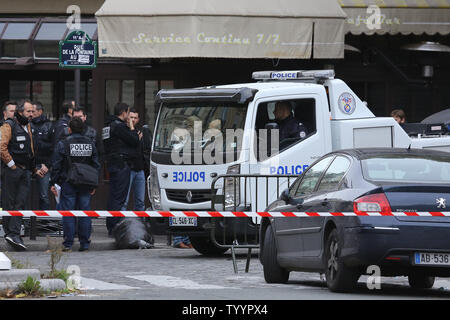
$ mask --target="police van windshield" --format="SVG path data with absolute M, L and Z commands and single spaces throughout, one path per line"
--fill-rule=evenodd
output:
M 163 104 L 161 109 L 156 131 L 156 137 L 154 150 L 166 152 L 186 150 L 201 150 L 211 144 L 220 141 L 224 151 L 236 151 L 236 142 L 231 139 L 226 140 L 226 134 L 230 133 L 231 128 L 233 133 L 244 129 L 245 119 L 247 111 L 247 105 L 240 104 L 232 102 L 182 102 L 184 103 Z

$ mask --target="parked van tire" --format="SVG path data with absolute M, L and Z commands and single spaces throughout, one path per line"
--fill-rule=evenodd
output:
M 268 224 L 265 234 L 263 250 L 261 255 L 264 273 L 264 278 L 267 283 L 287 283 L 289 276 L 289 271 L 286 270 L 279 265 L 277 259 L 277 250 L 274 236 L 272 226 Z

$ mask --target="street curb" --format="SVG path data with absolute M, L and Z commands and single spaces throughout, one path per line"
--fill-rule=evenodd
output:
M 27 278 L 31 276 L 32 278 L 36 280 L 40 280 L 41 278 L 40 271 L 37 269 L 10 269 L 12 270 L 0 271 L 0 284 L 8 284 L 12 283 L 25 281 Z
M 91 240 L 91 242 L 89 250 L 95 251 L 110 250 L 115 250 L 116 248 L 115 239 L 103 239 L 101 240 Z M 46 238 L 36 240 L 29 240 L 25 239 L 24 241 L 28 251 L 32 252 L 37 251 L 45 251 L 49 250 L 49 246 Z M 7 252 L 15 252 L 14 248 L 8 244 L 4 241 L 0 241 L 0 251 Z M 79 247 L 79 243 L 75 242 L 71 249 L 74 251 L 78 251 Z M 61 236 L 61 246 L 64 239 Z

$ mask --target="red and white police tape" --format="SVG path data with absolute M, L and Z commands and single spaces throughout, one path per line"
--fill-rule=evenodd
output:
M 68 211 L 62 211 L 50 210 L 46 211 L 30 210 L 2 211 L 0 208 L 0 216 L 44 217 L 60 218 L 65 217 L 151 217 L 155 218 L 168 217 L 256 217 L 316 217 L 320 216 L 324 217 L 337 216 L 411 216 L 442 217 L 446 216 L 450 217 L 450 212 L 388 212 L 390 213 L 370 212 L 366 213 L 362 212 L 354 213 L 356 212 L 251 212 L 213 211 L 82 211 L 78 210 Z

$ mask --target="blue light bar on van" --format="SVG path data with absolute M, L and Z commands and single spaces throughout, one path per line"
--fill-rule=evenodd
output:
M 333 79 L 335 75 L 334 70 L 307 70 L 285 71 L 265 71 L 253 72 L 252 77 L 255 80 L 291 80 L 314 79 Z

